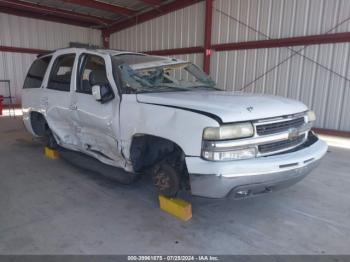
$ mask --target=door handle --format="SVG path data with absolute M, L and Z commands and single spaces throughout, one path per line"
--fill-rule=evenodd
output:
M 77 110 L 77 105 L 75 104 L 71 104 L 69 107 L 70 110 Z

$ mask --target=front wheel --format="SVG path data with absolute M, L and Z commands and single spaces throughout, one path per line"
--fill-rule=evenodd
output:
M 152 173 L 152 178 L 155 185 L 158 190 L 158 193 L 168 197 L 175 197 L 178 192 L 180 189 L 180 175 L 176 169 L 171 165 L 164 161 L 160 163 L 159 163 L 153 168 Z

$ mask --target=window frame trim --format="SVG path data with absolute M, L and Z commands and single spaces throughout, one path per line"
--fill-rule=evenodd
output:
M 83 69 L 85 69 L 87 58 L 90 56 L 94 56 L 98 57 L 102 59 L 104 63 L 106 73 L 107 75 L 107 67 L 105 59 L 103 56 L 96 54 L 83 52 L 83 53 L 80 54 L 77 61 L 77 67 L 76 80 L 76 84 L 75 93 L 81 94 L 92 95 L 92 91 L 91 93 L 84 92 L 77 89 L 80 87 L 80 77 Z M 109 85 L 113 92 L 113 87 L 112 89 L 111 84 L 110 82 Z M 81 63 L 86 62 L 83 64 Z
M 74 66 L 77 56 L 78 55 L 74 52 L 68 52 L 70 53 L 65 53 L 57 55 L 52 62 L 52 64 L 50 68 L 50 73 L 49 73 L 46 85 L 46 89 L 48 90 L 52 90 L 57 91 L 70 93 L 72 90 L 71 85 L 72 87 L 72 76 L 74 73 Z M 64 56 L 68 56 L 69 55 L 74 55 L 74 58 L 72 66 L 72 70 L 71 72 L 72 74 L 70 79 L 69 90 L 62 90 L 54 88 L 50 88 L 49 86 L 50 80 L 53 74 L 54 70 L 58 69 L 57 68 L 57 62 L 60 57 Z
M 45 80 L 45 76 L 49 73 L 51 73 L 51 69 L 50 64 L 51 64 L 54 57 L 52 54 L 44 56 L 40 57 L 39 57 L 33 61 L 31 65 L 28 70 L 28 71 L 24 80 L 22 89 L 25 90 L 38 89 L 42 89 L 44 86 Z M 50 57 L 50 59 L 48 63 L 42 78 L 40 85 L 37 87 L 25 87 L 25 82 L 29 74 L 31 69 L 35 62 L 42 60 Z

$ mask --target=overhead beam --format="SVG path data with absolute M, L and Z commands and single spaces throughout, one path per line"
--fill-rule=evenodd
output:
M 79 13 L 55 8 L 32 3 L 26 2 L 19 0 L 0 0 L 0 13 L 3 8 L 7 8 L 16 9 L 20 11 L 23 11 L 37 13 L 39 17 L 50 15 L 58 17 L 66 18 L 72 20 L 83 22 L 88 22 L 92 23 L 96 25 L 101 25 L 105 26 L 113 22 L 112 20 L 98 17 Z
M 36 54 L 43 54 L 51 52 L 48 50 L 38 49 L 28 48 L 16 47 L 4 46 L 0 46 L 0 52 L 8 52 L 19 53 Z
M 97 1 L 93 0 L 64 0 L 62 1 L 67 2 L 81 6 L 92 8 L 114 13 L 119 15 L 132 16 L 138 13 L 134 10 L 127 8 L 115 5 Z
M 147 21 L 166 14 L 186 7 L 202 1 L 204 0 L 177 0 L 167 4 L 159 6 L 158 8 L 141 14 L 137 16 L 130 18 L 115 24 L 107 28 L 110 34 L 133 26 Z
M 189 47 L 187 48 L 166 49 L 162 50 L 146 51 L 142 53 L 145 53 L 151 55 L 168 56 L 179 55 L 188 54 L 203 53 L 204 49 L 203 47 Z
M 330 129 L 316 128 L 312 128 L 312 130 L 318 134 L 323 135 L 334 136 L 346 138 L 350 138 L 350 132 L 348 131 L 343 131 Z
M 160 6 L 162 3 L 162 1 L 160 0 L 139 0 L 149 5 L 156 6 Z
M 94 23 L 81 21 L 71 20 L 71 19 L 54 16 L 51 15 L 49 16 L 42 14 L 35 13 L 27 11 L 23 11 L 16 9 L 5 7 L 1 7 L 0 9 L 0 13 L 5 13 L 18 16 L 31 18 L 54 22 L 62 23 L 65 24 L 78 26 L 85 27 L 91 27 L 95 25 Z
M 344 33 L 336 33 L 330 34 L 314 35 L 294 37 L 278 39 L 273 39 L 254 41 L 242 42 L 219 44 L 212 45 L 212 49 L 216 51 L 244 50 L 250 49 L 273 48 L 283 47 L 298 46 L 312 45 L 337 43 L 350 42 L 350 32 L 346 32 Z

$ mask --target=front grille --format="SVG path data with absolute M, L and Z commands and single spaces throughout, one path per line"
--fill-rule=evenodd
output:
M 286 131 L 291 128 L 296 128 L 301 126 L 305 123 L 304 118 L 305 117 L 301 117 L 295 119 L 286 121 L 273 123 L 258 125 L 256 126 L 257 134 L 260 136 L 264 135 L 268 135 L 282 132 Z
M 296 146 L 303 142 L 305 135 L 301 135 L 295 138 L 271 143 L 260 145 L 258 147 L 259 152 L 263 154 L 273 152 L 279 151 L 285 149 L 287 149 L 291 147 Z

